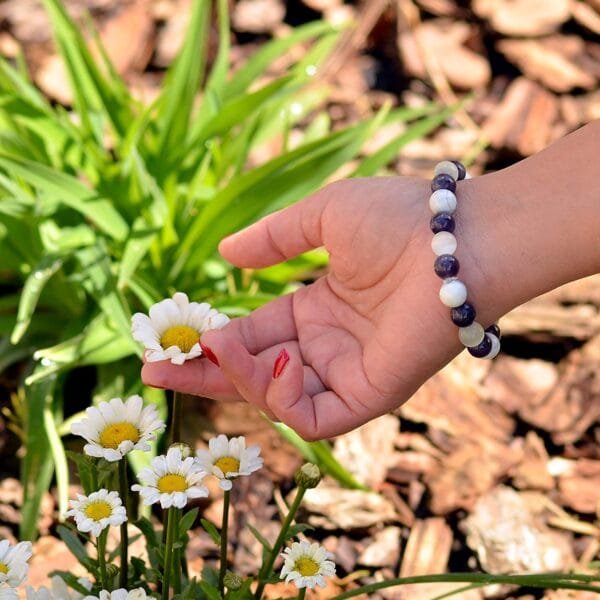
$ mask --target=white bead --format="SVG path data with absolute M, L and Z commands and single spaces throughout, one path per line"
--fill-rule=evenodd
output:
M 460 306 L 467 300 L 467 290 L 465 284 L 459 280 L 451 277 L 451 279 L 445 280 L 440 289 L 439 296 L 443 304 L 451 308 Z
M 501 344 L 499 338 L 495 335 L 491 333 L 486 333 L 486 336 L 490 338 L 492 345 L 490 352 L 482 358 L 491 360 L 497 356 L 501 348 Z
M 457 242 L 456 238 L 451 232 L 441 231 L 434 235 L 431 242 L 431 246 L 434 253 L 438 256 L 445 254 L 453 254 L 457 247 Z
M 445 160 L 440 162 L 435 166 L 434 173 L 434 177 L 440 174 L 447 174 L 451 176 L 455 181 L 458 180 L 459 174 L 459 170 L 457 166 L 453 162 Z
M 433 214 L 437 214 L 441 212 L 452 214 L 456 210 L 457 204 L 457 200 L 455 195 L 452 191 L 445 189 L 438 189 L 431 194 L 429 201 L 430 208 Z
M 468 326 L 464 327 L 459 327 L 459 338 L 462 344 L 466 347 L 472 347 L 476 346 L 482 342 L 485 336 L 485 331 L 481 324 L 475 321 Z

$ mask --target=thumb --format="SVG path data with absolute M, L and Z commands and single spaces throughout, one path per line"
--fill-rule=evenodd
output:
M 219 251 L 226 260 L 239 267 L 260 268 L 279 263 L 323 244 L 321 225 L 323 213 L 328 203 L 333 197 L 332 190 L 335 186 L 329 185 L 297 203 L 265 217 L 254 224 L 222 240 L 219 246 Z

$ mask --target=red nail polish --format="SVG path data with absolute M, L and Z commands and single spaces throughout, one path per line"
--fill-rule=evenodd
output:
M 273 376 L 272 374 L 273 379 L 277 379 L 282 373 L 290 358 L 288 352 L 283 348 L 278 355 L 274 363 L 273 370 Z
M 199 342 L 204 356 L 217 366 L 220 366 L 219 362 L 217 358 L 210 348 L 209 348 L 200 342 Z

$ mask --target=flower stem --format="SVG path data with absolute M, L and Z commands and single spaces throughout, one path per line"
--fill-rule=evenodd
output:
M 304 600 L 306 593 L 307 588 L 301 588 L 299 591 L 297 598 L 297 600 Z
M 287 533 L 292 522 L 300 505 L 307 488 L 303 486 L 299 486 L 295 497 L 283 523 L 279 534 L 275 542 L 267 560 L 260 569 L 258 577 L 258 586 L 254 596 L 255 600 L 260 600 L 266 584 L 265 580 L 271 573 L 273 566 L 281 548 L 285 542 Z
M 179 509 L 172 507 L 167 510 L 166 522 L 165 526 L 167 530 L 167 535 L 164 554 L 164 566 L 162 594 L 162 600 L 168 600 L 169 597 L 170 585 L 173 563 L 173 548 L 175 540 L 175 527 L 177 523 L 176 512 Z
M 106 545 L 108 533 L 108 526 L 99 534 L 97 541 L 97 554 L 102 588 L 106 590 L 110 590 L 108 580 L 106 564 Z
M 181 548 L 178 544 L 173 553 L 173 588 L 175 594 L 180 594 L 182 582 L 181 580 L 182 568 L 182 552 Z M 173 527 L 175 532 L 175 536 L 178 537 L 179 531 L 179 525 L 181 517 L 181 509 L 175 509 L 173 514 L 174 518 L 174 523 Z
M 230 501 L 230 490 L 225 490 L 224 493 L 223 516 L 221 534 L 220 563 L 220 567 L 218 587 L 220 595 L 224 598 L 224 578 L 226 573 L 227 565 L 228 532 L 229 509 Z
M 183 396 L 178 392 L 173 390 L 173 394 L 171 406 L 171 417 L 169 438 L 171 444 L 175 444 L 181 442 L 181 420 L 182 404 Z
M 127 520 L 120 525 L 120 558 L 119 587 L 127 589 L 128 569 L 128 539 Z M 127 458 L 123 457 L 119 462 L 118 471 L 119 469 L 119 488 L 122 502 L 125 507 L 127 512 L 129 512 L 128 500 L 129 494 L 127 476 Z

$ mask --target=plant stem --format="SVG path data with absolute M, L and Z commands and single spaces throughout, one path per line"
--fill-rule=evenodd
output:
M 229 509 L 230 501 L 230 490 L 225 490 L 224 493 L 223 516 L 221 533 L 220 566 L 218 587 L 221 597 L 224 598 L 224 578 L 226 573 L 227 565 L 228 532 Z
M 128 571 L 128 539 L 127 520 L 120 525 L 120 558 L 119 587 L 127 589 Z M 122 502 L 125 507 L 129 514 L 129 509 L 128 502 L 129 494 L 127 476 L 127 458 L 123 457 L 119 462 L 118 471 L 119 469 L 119 488 Z
M 182 570 L 181 566 L 182 560 L 182 554 L 181 549 L 179 546 L 174 549 L 173 558 L 173 585 L 174 593 L 177 594 L 181 593 L 181 576 Z M 179 536 L 179 524 L 181 516 L 181 509 L 176 509 L 173 514 L 174 518 L 174 523 L 173 528 L 177 539 Z
M 162 594 L 162 600 L 168 600 L 169 596 L 171 576 L 173 567 L 173 548 L 175 535 L 176 515 L 175 513 L 178 509 L 174 507 L 168 508 L 166 520 L 167 537 L 165 545 L 164 557 L 164 566 Z
M 106 544 L 108 533 L 108 527 L 106 527 L 100 534 L 97 540 L 97 554 L 100 573 L 101 581 L 102 588 L 106 590 L 110 589 L 107 575 L 106 562 Z
M 306 593 L 307 588 L 301 588 L 299 591 L 297 598 L 297 600 L 304 600 Z
M 260 600 L 266 584 L 264 580 L 270 575 L 274 564 L 281 548 L 285 542 L 287 533 L 292 522 L 299 507 L 307 488 L 299 486 L 295 497 L 283 523 L 279 534 L 269 555 L 267 562 L 263 564 L 259 572 L 258 579 L 258 586 L 254 596 L 255 600 Z
M 175 444 L 181 442 L 181 423 L 182 401 L 182 396 L 178 391 L 173 391 L 172 404 L 171 402 L 170 429 L 169 439 L 171 444 Z

